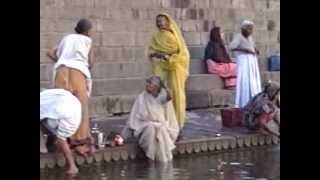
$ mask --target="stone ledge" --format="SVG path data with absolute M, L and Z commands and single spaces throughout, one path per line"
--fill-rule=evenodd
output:
M 272 136 L 267 136 L 256 134 L 247 135 L 243 134 L 238 136 L 227 136 L 207 138 L 188 140 L 184 140 L 176 143 L 176 147 L 173 152 L 175 158 L 184 155 L 205 153 L 208 152 L 221 152 L 233 150 L 237 149 L 250 148 L 261 146 L 268 146 L 275 145 L 280 143 L 280 139 L 276 137 Z M 109 163 L 118 161 L 122 161 L 140 159 L 144 159 L 146 158 L 144 154 L 137 144 L 132 142 L 123 146 L 113 147 L 108 147 L 104 149 L 98 150 L 93 156 L 85 158 L 81 156 L 75 155 L 76 162 L 79 166 L 87 164 L 100 163 L 104 162 Z M 64 167 L 66 164 L 64 157 L 60 154 L 40 154 L 40 169 L 50 169 L 58 167 Z

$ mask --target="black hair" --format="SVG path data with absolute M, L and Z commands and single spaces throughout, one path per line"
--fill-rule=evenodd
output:
M 91 28 L 92 28 L 92 24 L 90 20 L 86 19 L 83 19 L 79 20 L 75 28 L 73 29 L 79 34 L 84 34 L 88 33 Z

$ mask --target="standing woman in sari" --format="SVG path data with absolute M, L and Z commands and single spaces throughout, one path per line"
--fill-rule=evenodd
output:
M 251 99 L 257 94 L 261 92 L 261 83 L 260 74 L 257 57 L 258 52 L 255 47 L 255 44 L 252 38 L 253 28 L 253 22 L 246 20 L 241 23 L 241 33 L 237 34 L 233 40 L 229 45 L 231 50 L 235 52 L 237 63 L 237 74 L 236 97 L 236 107 L 243 108 L 249 101 Z
M 159 31 L 154 34 L 151 41 L 149 48 L 148 56 L 152 62 L 152 70 L 153 74 L 160 77 L 167 85 L 172 91 L 173 103 L 177 120 L 180 128 L 184 126 L 186 115 L 186 105 L 185 84 L 187 79 L 189 75 L 189 70 L 190 56 L 187 47 L 180 30 L 176 23 L 169 15 L 165 14 L 159 14 L 156 19 L 156 23 Z
M 92 83 L 90 70 L 93 65 L 91 49 L 92 44 L 92 40 L 90 36 L 92 27 L 92 23 L 86 19 L 81 19 L 77 24 L 75 28 L 76 33 L 67 35 L 62 39 L 57 48 L 50 50 L 47 54 L 55 63 L 53 75 L 54 77 L 54 84 L 55 88 L 65 89 L 69 91 L 78 98 L 81 103 L 82 114 L 81 123 L 79 128 L 75 134 L 70 138 L 70 145 L 75 147 L 76 152 L 82 155 L 85 155 L 94 151 L 94 147 L 90 144 L 92 144 L 92 139 L 90 135 L 90 129 L 88 109 L 88 102 Z

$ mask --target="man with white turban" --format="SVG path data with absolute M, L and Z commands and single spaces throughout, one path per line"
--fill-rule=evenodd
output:
M 237 73 L 236 102 L 235 100 L 236 107 L 243 108 L 249 101 L 252 98 L 257 94 L 261 92 L 261 83 L 259 67 L 257 57 L 258 52 L 255 47 L 255 44 L 252 38 L 253 29 L 254 23 L 248 20 L 244 20 L 241 24 L 241 32 L 236 35 L 230 44 L 229 47 L 234 53 L 236 57 L 237 63 Z

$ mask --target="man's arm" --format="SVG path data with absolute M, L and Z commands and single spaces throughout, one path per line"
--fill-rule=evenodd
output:
M 53 49 L 48 50 L 46 54 L 52 61 L 57 62 L 58 58 L 56 54 L 57 52 L 57 48 L 53 48 Z
M 93 58 L 95 58 L 94 53 L 92 49 L 92 47 L 89 52 L 89 69 L 93 69 L 92 68 L 94 64 L 95 59 Z

